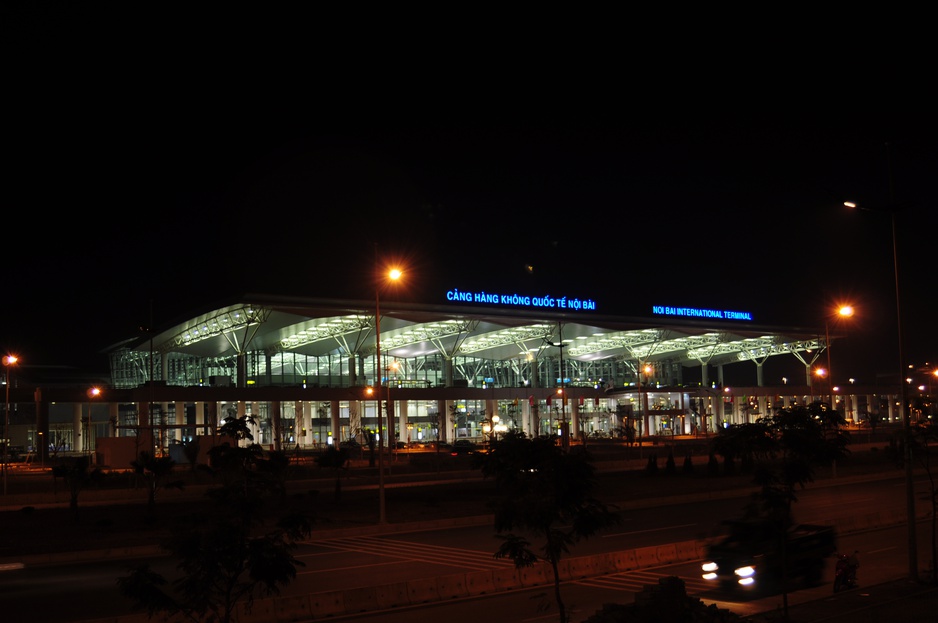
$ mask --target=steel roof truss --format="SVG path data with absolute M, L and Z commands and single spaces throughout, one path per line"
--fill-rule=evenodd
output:
M 552 329 L 549 325 L 541 324 L 535 324 L 497 330 L 478 335 L 466 340 L 459 348 L 459 354 L 465 355 L 479 352 L 490 349 L 508 345 L 517 345 L 521 348 L 523 353 L 528 351 L 523 341 L 533 339 L 542 340 L 549 340 L 552 334 Z
M 203 340 L 223 335 L 228 342 L 233 343 L 229 334 L 238 329 L 257 325 L 254 329 L 252 336 L 256 334 L 260 324 L 264 323 L 270 316 L 271 308 L 247 305 L 233 309 L 227 309 L 211 317 L 189 326 L 165 341 L 155 348 L 158 353 L 170 352 L 176 349 L 190 345 Z M 245 335 L 247 344 L 247 331 Z

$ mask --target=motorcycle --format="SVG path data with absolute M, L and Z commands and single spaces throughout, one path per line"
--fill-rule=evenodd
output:
M 848 554 L 839 554 L 836 562 L 833 589 L 835 593 L 840 591 L 853 589 L 858 587 L 857 574 L 857 570 L 859 563 Z

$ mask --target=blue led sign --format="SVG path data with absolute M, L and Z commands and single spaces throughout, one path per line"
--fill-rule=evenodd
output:
M 596 311 L 596 301 L 575 298 L 546 296 L 538 297 L 523 296 L 516 294 L 496 294 L 492 293 L 459 291 L 454 289 L 446 292 L 446 299 L 451 302 L 476 303 L 495 305 L 506 305 L 522 307 L 532 307 L 562 310 L 583 311 L 583 310 Z
M 697 308 L 661 306 L 652 306 L 652 313 L 658 315 L 676 316 L 696 318 L 752 321 L 753 319 L 751 312 L 745 312 L 725 310 L 717 310 Z

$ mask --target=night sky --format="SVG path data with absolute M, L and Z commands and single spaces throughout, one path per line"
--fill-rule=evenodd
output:
M 751 310 L 757 323 L 819 328 L 838 301 L 851 301 L 858 311 L 849 324 L 835 324 L 834 366 L 855 366 L 858 377 L 896 370 L 896 332 L 890 206 L 896 211 L 906 360 L 919 366 L 938 359 L 934 327 L 936 209 L 933 186 L 938 170 L 937 124 L 928 102 L 915 97 L 845 101 L 840 88 L 861 76 L 866 94 L 905 86 L 912 70 L 904 61 L 841 67 L 815 62 L 798 72 L 779 63 L 741 81 L 732 67 L 668 66 L 623 80 L 608 64 L 548 69 L 549 59 L 528 58 L 525 66 L 462 54 L 448 63 L 429 50 L 417 66 L 412 51 L 396 65 L 392 49 L 368 65 L 346 49 L 292 40 L 289 47 L 268 29 L 199 29 L 190 21 L 154 20 L 113 28 L 116 16 L 65 9 L 54 15 L 7 13 L 3 28 L 7 115 L 3 141 L 4 303 L 0 350 L 17 352 L 26 363 L 107 368 L 100 351 L 152 324 L 158 328 L 222 299 L 249 291 L 370 300 L 376 242 L 380 257 L 400 259 L 409 271 L 400 299 L 439 304 L 446 289 L 592 298 L 601 313 L 648 316 L 652 304 Z M 883 211 L 858 213 L 841 207 L 846 198 Z

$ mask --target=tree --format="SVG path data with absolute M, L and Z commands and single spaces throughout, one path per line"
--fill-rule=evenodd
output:
M 816 466 L 839 460 L 848 454 L 849 434 L 843 430 L 844 418 L 825 403 L 815 403 L 808 407 L 799 406 L 778 410 L 772 417 L 760 419 L 745 431 L 751 437 L 746 444 L 754 461 L 754 481 L 760 488 L 756 496 L 759 506 L 752 511 L 765 515 L 787 529 L 791 524 L 792 504 L 797 501 L 796 489 L 801 489 L 814 480 Z
M 481 470 L 483 477 L 495 479 L 496 494 L 491 503 L 494 513 L 494 526 L 502 543 L 494 557 L 512 559 L 518 568 L 532 566 L 539 561 L 547 561 L 553 572 L 554 594 L 558 609 L 560 623 L 568 623 L 568 616 L 561 596 L 558 563 L 572 545 L 595 534 L 603 528 L 617 523 L 621 520 L 614 507 L 608 507 L 593 497 L 593 491 L 597 484 L 594 467 L 586 450 L 580 446 L 564 451 L 556 442 L 556 436 L 527 437 L 521 431 L 510 431 L 502 438 L 494 442 L 490 452 L 473 455 L 473 466 Z M 538 547 L 516 532 L 534 535 L 542 540 Z
M 213 460 L 225 474 L 223 484 L 207 492 L 209 503 L 203 510 L 191 513 L 173 526 L 171 536 L 163 546 L 177 561 L 178 578 L 169 579 L 145 565 L 137 567 L 128 575 L 118 579 L 119 590 L 152 616 L 159 613 L 201 623 L 208 620 L 224 623 L 231 623 L 240 603 L 250 608 L 255 597 L 275 595 L 296 577 L 296 567 L 303 564 L 292 555 L 297 540 L 309 536 L 311 523 L 301 509 L 289 510 L 277 517 L 266 509 L 271 498 L 281 503 L 284 498 L 278 485 L 280 465 L 289 461 L 285 458 L 264 459 L 255 443 L 247 448 L 233 447 L 227 442 L 211 450 Z M 228 429 L 238 436 L 240 428 L 236 424 Z
M 63 463 L 53 466 L 52 471 L 54 479 L 63 478 L 69 491 L 70 497 L 69 505 L 74 523 L 79 523 L 79 494 L 87 487 L 102 480 L 103 474 L 100 469 L 91 465 L 90 457 L 84 456 L 79 456 L 65 459 Z
M 135 473 L 143 477 L 147 485 L 148 501 L 147 505 L 148 515 L 151 520 L 155 518 L 155 505 L 157 492 L 162 489 L 172 489 L 183 490 L 184 482 L 180 479 L 170 480 L 176 462 L 168 456 L 156 457 L 145 451 L 140 453 L 138 459 L 132 461 L 131 465 L 134 469 Z

